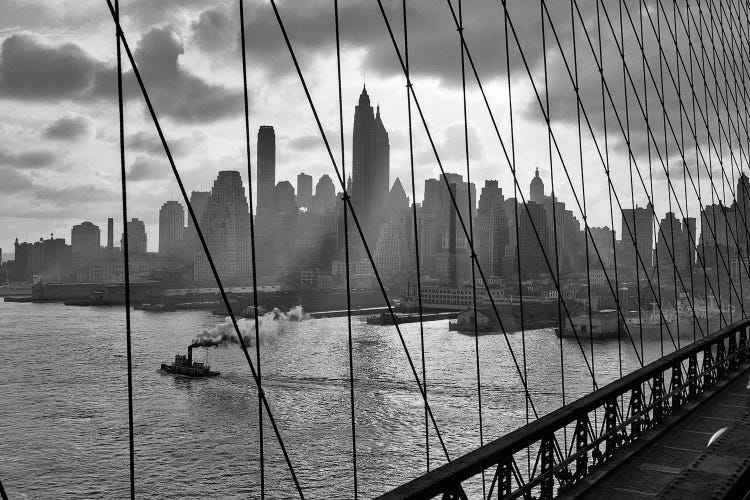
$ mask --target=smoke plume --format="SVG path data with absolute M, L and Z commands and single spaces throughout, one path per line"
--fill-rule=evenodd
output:
M 193 340 L 192 347 L 215 347 L 239 344 L 239 340 L 231 320 L 228 316 L 224 321 L 210 329 L 205 330 Z M 264 329 L 264 326 L 273 321 L 301 321 L 310 317 L 303 310 L 302 306 L 298 305 L 286 312 L 276 308 L 269 312 L 258 317 L 261 333 Z M 253 319 L 248 319 L 240 318 L 238 322 L 239 329 L 244 341 L 248 345 L 254 342 L 255 334 L 255 324 Z

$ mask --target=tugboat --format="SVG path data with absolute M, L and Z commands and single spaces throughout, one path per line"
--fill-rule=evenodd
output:
M 179 375 L 191 377 L 210 377 L 220 375 L 220 372 L 212 371 L 211 372 L 209 364 L 198 362 L 193 362 L 192 357 L 192 347 L 199 347 L 195 344 L 189 346 L 187 356 L 179 354 L 176 355 L 174 363 L 170 365 L 164 363 L 161 365 L 161 369 L 166 372 L 175 375 Z

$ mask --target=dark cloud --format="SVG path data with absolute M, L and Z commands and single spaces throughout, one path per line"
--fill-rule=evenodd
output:
M 446 3 L 427 0 L 416 0 L 408 4 L 410 58 L 411 68 L 416 76 L 436 77 L 446 84 L 459 85 L 461 80 L 459 39 L 451 12 Z M 343 3 L 339 8 L 342 43 L 344 50 L 365 49 L 366 72 L 386 76 L 403 75 L 376 1 L 357 0 Z M 335 49 L 334 13 L 332 4 L 324 0 L 310 0 L 303 2 L 283 2 L 280 7 L 281 15 L 301 63 L 306 66 L 316 56 L 333 56 Z M 477 0 L 463 4 L 465 35 L 482 77 L 491 78 L 505 74 L 503 18 L 504 12 L 501 2 L 496 0 Z M 277 76 L 290 74 L 294 68 L 271 7 L 267 2 L 255 2 L 247 6 L 245 32 L 250 64 Z M 204 49 L 235 57 L 239 42 L 236 7 L 221 6 L 204 10 L 192 25 L 194 41 Z M 528 57 L 533 67 L 541 57 L 538 12 L 538 5 L 527 2 L 510 2 L 509 9 L 530 53 Z M 383 4 L 400 47 L 403 39 L 401 2 L 390 1 Z M 515 52 L 510 56 L 513 70 L 521 67 L 521 58 Z M 564 11 L 558 3 L 550 3 L 552 13 Z
M 164 161 L 145 156 L 138 156 L 133 162 L 128 170 L 127 175 L 128 180 L 133 181 L 145 181 L 163 179 L 170 175 L 171 169 Z
M 0 47 L 0 98 L 13 98 L 34 100 L 81 99 L 87 97 L 96 80 L 102 77 L 109 69 L 105 64 L 97 60 L 77 45 L 68 43 L 57 46 L 47 44 L 33 35 L 23 33 L 10 36 L 5 39 Z
M 115 101 L 116 93 L 116 72 L 112 66 L 97 60 L 76 44 L 51 45 L 30 34 L 17 34 L 4 40 L 0 49 L 0 97 L 30 100 L 58 101 L 64 99 L 88 102 L 100 99 Z M 157 112 L 178 121 L 190 123 L 207 123 L 242 113 L 242 91 L 211 83 L 183 68 L 177 59 L 184 51 L 182 42 L 174 31 L 168 28 L 153 28 L 138 42 L 134 55 Z M 124 91 L 126 98 L 142 99 L 131 71 L 124 74 Z
M 182 42 L 175 32 L 168 28 L 152 28 L 139 42 L 134 55 L 157 111 L 182 122 L 201 123 L 214 121 L 241 113 L 243 100 L 242 91 L 209 83 L 183 68 L 179 63 L 178 58 L 184 51 Z
M 54 163 L 58 156 L 53 151 L 44 150 L 16 153 L 11 152 L 0 148 L 0 167 L 4 166 L 24 168 L 36 168 L 48 166 Z
M 225 5 L 219 5 L 215 7 L 201 12 L 197 20 L 192 23 L 192 27 L 193 40 L 196 45 L 203 50 L 209 52 L 217 52 L 221 51 L 232 52 L 236 51 L 238 43 L 239 32 L 239 22 L 230 18 L 230 11 Z
M 59 118 L 44 128 L 43 133 L 44 137 L 57 140 L 74 141 L 86 138 L 90 136 L 92 131 L 92 124 L 91 119 L 86 116 L 80 115 L 67 115 Z

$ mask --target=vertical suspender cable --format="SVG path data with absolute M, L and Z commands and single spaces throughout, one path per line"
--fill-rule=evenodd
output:
M 719 311 L 720 328 L 725 321 L 723 310 L 721 283 L 718 266 L 719 259 L 718 244 L 718 239 L 716 233 L 716 206 L 714 192 L 712 188 L 711 194 L 713 229 L 712 233 L 714 252 L 714 271 L 716 275 L 716 288 L 718 292 L 718 297 L 717 304 Z M 704 20 L 700 0 L 697 1 L 698 9 L 699 38 L 701 47 L 701 67 L 703 76 L 703 89 L 704 93 L 703 98 L 704 103 L 708 103 L 708 85 L 705 77 L 706 73 L 706 65 L 704 44 L 703 23 Z M 708 146 L 708 173 L 710 185 L 714 187 L 713 177 L 712 150 Z M 707 133 L 710 137 L 710 124 L 707 119 L 705 124 Z
M 421 280 L 421 262 L 416 197 L 416 185 L 414 163 L 413 130 L 412 123 L 411 88 L 408 36 L 408 26 L 406 0 L 402 0 L 402 11 L 404 35 L 404 52 L 408 122 L 410 166 L 412 201 L 412 220 L 414 236 L 416 271 L 418 308 L 420 331 L 420 342 L 422 367 L 422 381 L 425 398 L 424 406 L 425 412 L 425 436 L 426 470 L 430 471 L 430 454 L 429 421 L 427 402 L 426 360 L 425 353 L 423 311 Z
M 590 264 L 589 245 L 590 233 L 587 215 L 587 204 L 585 186 L 585 180 L 582 141 L 581 100 L 579 82 L 578 62 L 577 39 L 577 32 L 575 26 L 575 17 L 573 11 L 573 0 L 571 0 L 571 29 L 573 45 L 574 89 L 576 94 L 578 145 L 578 151 L 581 180 L 582 216 L 584 223 L 584 239 L 586 262 L 587 294 L 589 325 L 589 343 L 591 359 L 592 371 L 594 371 L 594 353 L 593 338 L 592 305 L 591 282 Z M 598 415 L 595 411 L 595 420 Z
M 701 193 L 702 189 L 702 184 L 700 178 L 700 169 L 698 164 L 699 148 L 699 143 L 697 133 L 697 96 L 694 90 L 694 84 L 695 80 L 693 63 L 694 59 L 694 51 L 689 49 L 689 79 L 691 88 L 692 118 L 694 134 L 694 141 L 697 181 L 697 193 L 699 206 L 699 210 L 703 210 Z M 708 282 L 709 278 L 705 258 L 706 228 L 702 227 L 703 221 L 701 217 L 701 244 L 699 250 L 703 255 L 702 259 L 703 279 L 704 308 L 706 324 L 706 330 L 709 331 L 709 309 Z M 686 27 L 688 47 L 692 47 L 692 35 L 691 24 L 689 21 Z M 692 18 L 689 1 L 686 5 L 686 13 Z M 694 334 L 694 341 L 696 340 Z
M 600 3 L 598 0 L 596 4 L 597 28 L 597 34 L 599 54 L 599 67 L 601 92 L 602 116 L 604 139 L 605 171 L 607 179 L 608 189 L 608 200 L 610 215 L 611 234 L 614 270 L 615 305 L 617 309 L 621 309 L 619 294 L 619 281 L 618 277 L 616 244 L 614 228 L 614 213 L 612 205 L 612 186 L 610 165 L 609 158 L 609 143 L 605 95 L 604 61 L 603 57 L 601 29 Z M 622 358 L 622 338 L 621 323 L 618 319 L 617 326 L 618 350 L 618 359 L 619 375 L 621 379 L 623 375 Z M 603 268 L 603 272 L 607 275 L 607 270 Z
M 458 29 L 460 40 L 461 61 L 462 93 L 464 129 L 464 141 L 467 181 L 467 193 L 469 228 L 469 240 L 471 251 L 471 269 L 474 327 L 476 374 L 478 409 L 478 415 L 480 447 L 484 445 L 482 402 L 479 345 L 478 320 L 477 313 L 476 270 L 477 255 L 475 251 L 474 241 L 473 215 L 475 204 L 471 192 L 470 163 L 466 86 L 465 57 L 462 0 L 458 0 L 458 13 L 459 25 Z M 482 470 L 482 478 L 483 496 L 486 496 L 485 470 Z
M 732 257 L 733 251 L 729 244 L 729 234 L 730 230 L 728 218 L 724 177 L 720 175 L 722 183 L 722 191 L 720 203 L 722 204 L 725 237 L 726 259 L 729 264 L 727 271 L 727 284 L 732 283 L 731 268 Z M 712 57 L 713 61 L 713 82 L 716 92 L 720 92 L 719 85 L 718 76 L 715 69 L 717 65 L 716 52 L 716 48 L 714 36 L 714 27 L 715 29 L 713 2 L 712 0 L 708 0 L 708 6 L 710 22 L 709 27 L 709 36 L 711 44 Z M 723 152 L 722 133 L 718 134 L 719 147 L 717 159 L 719 163 L 720 170 L 724 173 L 724 157 Z M 729 300 L 729 304 L 728 308 L 729 320 L 728 324 L 732 324 L 733 318 L 732 310 L 733 304 L 731 289 L 728 290 Z M 719 132 L 722 130 L 722 123 L 720 111 L 716 115 Z
M 739 150 L 738 156 L 742 159 L 743 148 L 739 130 L 742 119 L 739 110 L 738 93 L 736 88 L 737 68 L 734 53 L 734 42 L 728 40 L 724 25 L 724 19 L 726 15 L 731 39 L 734 35 L 733 24 L 724 10 L 722 5 L 719 5 L 719 21 L 721 37 L 722 54 L 725 66 L 724 75 L 724 90 L 725 96 L 731 95 L 729 87 L 729 77 L 726 68 L 730 63 L 726 44 L 730 44 L 732 80 L 735 88 L 734 97 L 734 105 L 737 116 L 736 125 L 737 146 Z M 739 190 L 733 190 L 732 186 L 735 185 L 734 168 L 738 164 L 731 141 L 731 118 L 729 100 L 725 99 L 727 118 L 729 123 L 728 146 L 730 158 L 731 183 L 729 187 L 730 192 L 733 196 L 737 213 L 735 217 L 735 232 L 738 243 L 737 249 L 738 255 L 738 263 L 737 267 L 740 284 L 739 294 L 740 318 L 744 318 L 744 301 L 743 278 L 739 263 L 743 258 L 742 245 L 747 246 L 747 239 L 742 239 L 739 232 L 740 215 L 742 211 Z
M 352 206 L 351 199 L 346 191 L 346 185 L 334 156 L 329 142 L 300 66 L 289 36 L 275 0 L 269 0 L 274 12 L 277 23 L 283 37 L 296 72 L 312 113 L 338 181 L 345 193 L 344 199 L 351 210 L 352 217 L 370 263 L 372 264 L 376 280 L 388 308 L 388 312 L 393 322 L 412 374 L 418 387 L 421 396 L 427 405 L 428 413 L 441 448 L 447 460 L 450 461 L 450 457 L 433 413 L 425 398 L 424 390 L 412 358 L 390 302 L 381 276 L 377 268 L 374 264 L 374 259 L 355 211 Z M 391 40 L 395 41 L 391 30 L 389 29 Z M 382 12 L 382 4 L 378 4 Z
M 125 297 L 126 339 L 127 359 L 128 409 L 129 441 L 130 499 L 135 499 L 134 436 L 133 413 L 132 362 L 130 302 L 129 243 L 128 239 L 127 212 L 126 166 L 125 161 L 124 120 L 124 109 L 122 79 L 122 65 L 121 48 L 122 34 L 119 22 L 119 0 L 114 0 L 115 19 L 116 23 L 118 91 L 119 129 L 121 184 L 123 222 L 123 235 L 122 250 L 124 262 Z
M 251 260 L 253 279 L 253 294 L 256 359 L 258 382 L 258 428 L 259 446 L 260 480 L 261 499 L 265 499 L 265 469 L 263 421 L 263 404 L 260 396 L 262 392 L 262 385 L 259 322 L 258 317 L 258 296 L 254 216 L 253 207 L 253 188 L 251 166 L 249 109 L 249 102 L 247 77 L 245 35 L 244 12 L 244 0 L 239 0 L 241 43 L 242 69 L 243 79 L 245 132 L 248 179 L 251 243 Z
M 652 214 L 656 213 L 655 200 L 653 196 L 653 184 L 651 142 L 651 133 L 648 102 L 649 104 L 646 74 L 646 56 L 644 48 L 645 43 L 641 43 L 641 58 L 643 77 L 644 117 L 647 133 L 647 156 L 649 176 L 649 190 L 647 193 L 652 201 Z M 658 229 L 654 229 L 656 223 L 652 221 L 650 230 L 652 237 L 652 245 L 655 246 L 652 267 L 652 277 L 655 270 L 657 281 L 657 295 L 656 299 L 660 310 L 659 323 L 660 353 L 662 358 L 664 356 L 663 339 L 663 316 L 661 292 L 661 285 L 659 267 L 659 256 L 658 245 L 655 236 L 659 234 Z M 639 0 L 639 28 L 642 42 L 644 40 L 643 33 L 643 1 Z
M 726 71 L 726 67 L 727 63 L 723 19 L 721 12 L 717 12 L 719 20 L 719 27 L 718 34 L 720 38 L 723 64 L 725 104 L 726 108 L 728 133 L 726 134 L 727 148 L 730 157 L 729 162 L 730 166 L 731 180 L 729 190 L 731 195 L 733 190 L 732 185 L 734 182 L 734 152 L 732 146 L 732 123 L 729 106 L 728 75 Z M 739 236 L 739 220 L 741 214 L 738 202 L 735 206 L 735 234 Z M 742 239 L 738 239 L 736 248 L 737 258 L 737 266 L 739 271 L 739 261 L 742 257 L 740 245 Z M 730 183 L 725 174 L 722 178 L 722 191 L 726 201 L 726 183 Z M 740 292 L 738 295 L 738 301 L 742 304 L 742 278 L 741 273 L 738 273 L 740 284 Z M 729 255 L 729 280 L 732 281 L 732 259 Z M 728 241 L 730 228 L 729 227 L 729 221 L 725 220 L 727 227 L 727 248 L 730 248 Z M 733 308 L 730 306 L 730 323 L 733 322 Z M 723 154 L 722 161 L 724 161 Z
M 733 27 L 735 23 L 730 20 L 730 39 L 732 46 L 732 53 L 735 94 L 739 96 L 740 90 L 740 86 L 739 79 L 735 72 L 739 70 L 742 77 L 746 75 L 744 59 L 741 47 L 736 41 Z M 750 138 L 750 116 L 748 116 L 747 97 L 747 89 L 745 85 L 742 85 L 742 102 L 744 110 L 745 120 L 745 162 L 750 156 L 748 153 L 750 149 L 748 142 Z M 750 229 L 746 220 L 744 220 L 745 234 L 744 238 L 747 261 L 750 261 Z M 744 35 L 741 22 L 742 12 L 738 1 L 736 8 L 736 16 L 734 20 L 737 24 L 737 34 L 740 38 Z M 742 197 L 742 200 L 747 200 L 750 195 L 746 184 L 742 182 L 743 193 L 735 193 L 735 199 Z M 745 317 L 745 305 L 744 294 L 742 294 L 742 317 Z M 739 52 L 741 67 L 738 67 L 735 55 L 735 50 Z M 738 141 L 742 152 L 742 139 L 739 135 L 738 130 Z M 743 211 L 747 212 L 746 202 L 742 202 Z M 744 173 L 738 165 L 739 174 L 741 179 Z M 736 107 L 739 114 L 739 102 Z M 750 280 L 750 275 L 746 277 Z
M 542 43 L 542 50 L 544 73 L 545 99 L 548 147 L 548 162 L 550 171 L 551 187 L 552 219 L 554 254 L 556 279 L 560 284 L 560 259 L 557 222 L 557 203 L 554 178 L 554 171 L 552 149 L 551 112 L 550 108 L 549 93 L 548 64 L 547 57 L 545 20 L 544 11 L 544 3 L 543 0 L 540 4 L 541 33 Z M 563 330 L 562 307 L 561 301 L 563 298 L 561 293 L 557 293 L 557 310 L 559 334 L 559 346 L 562 406 L 566 405 L 565 378 L 563 343 Z M 567 444 L 567 426 L 563 426 L 563 441 Z M 566 447 L 566 456 L 568 451 Z
M 686 218 L 683 225 L 683 231 L 689 234 L 690 228 L 688 224 L 689 220 L 689 212 L 687 184 L 687 172 L 688 168 L 685 156 L 685 145 L 683 121 L 683 107 L 680 105 L 679 114 L 680 146 L 681 161 L 683 170 L 684 201 L 686 212 Z M 694 240 L 691 242 L 690 233 L 684 242 L 686 248 L 690 278 L 690 291 L 693 302 L 695 299 L 695 292 L 693 270 L 693 264 L 695 247 Z M 681 72 L 679 68 L 679 60 L 680 56 L 676 33 L 677 19 L 677 4 L 673 1 L 673 22 L 675 29 L 674 45 L 675 55 L 675 63 L 677 67 L 677 97 L 681 100 Z M 694 343 L 696 339 L 696 325 L 699 321 L 695 311 L 693 311 L 691 328 Z
M 348 227 L 348 209 L 346 200 L 343 200 L 344 228 L 346 272 L 347 310 L 348 349 L 349 363 L 349 385 L 350 407 L 350 418 L 352 446 L 353 487 L 355 500 L 358 498 L 357 450 L 356 438 L 355 397 L 353 357 L 353 343 L 351 309 L 350 266 Z M 334 0 L 336 47 L 339 120 L 342 175 L 346 180 L 343 114 L 343 106 L 340 47 L 340 33 L 338 0 Z
M 676 348 L 680 349 L 680 336 L 677 279 L 677 270 L 679 263 L 677 257 L 677 250 L 674 239 L 674 220 L 675 216 L 672 207 L 672 196 L 673 186 L 672 184 L 669 165 L 667 163 L 666 174 L 668 201 L 669 231 L 669 240 L 664 243 L 669 249 L 670 254 L 673 256 L 674 304 L 674 323 L 677 335 L 677 344 Z M 661 17 L 659 9 L 657 7 L 656 18 L 657 30 L 656 35 L 658 48 L 659 62 L 659 87 L 661 94 L 661 103 L 664 151 L 664 157 L 668 163 L 669 155 L 669 145 L 667 135 L 667 120 L 666 97 L 664 87 L 664 83 L 663 68 L 666 57 L 663 50 L 661 38 Z
M 255 385 L 260 387 L 257 371 L 247 349 L 246 342 L 240 331 L 236 316 L 232 308 L 222 281 L 208 247 L 207 243 L 188 196 L 162 128 L 150 97 L 127 40 L 122 31 L 112 0 L 105 0 L 113 20 L 117 26 L 121 42 L 132 68 L 147 109 L 158 135 L 171 169 L 187 207 L 203 249 L 223 302 L 227 310 L 243 354 L 250 369 Z M 260 396 L 270 423 L 299 496 L 304 499 L 304 494 L 295 472 L 286 448 L 264 392 L 260 390 Z
M 509 53 L 508 20 L 507 9 L 507 4 L 503 2 L 504 16 L 504 32 L 506 69 L 508 93 L 508 97 L 511 150 L 511 169 L 514 180 L 513 188 L 514 188 L 513 206 L 514 210 L 514 222 L 516 250 L 516 269 L 518 281 L 520 321 L 522 345 L 522 353 L 523 375 L 524 379 L 528 381 L 527 374 L 526 349 L 525 336 L 525 322 L 523 302 L 522 274 L 520 254 L 520 238 L 518 207 L 518 195 L 515 150 L 515 145 L 514 122 L 511 76 Z M 529 400 L 527 396 L 525 399 L 525 421 L 528 426 L 530 421 Z M 527 466 L 529 470 L 531 469 L 530 462 L 530 451 L 527 447 Z
M 623 71 L 623 88 L 625 109 L 626 125 L 626 136 L 625 138 L 628 150 L 628 160 L 632 217 L 627 224 L 632 224 L 632 239 L 636 281 L 636 294 L 641 358 L 644 354 L 643 333 L 643 327 L 642 323 L 643 319 L 640 280 L 640 270 L 642 266 L 640 265 L 638 251 L 639 248 L 637 226 L 635 223 L 636 205 L 634 191 L 633 165 L 632 156 L 633 156 L 630 131 L 630 116 L 629 109 L 628 88 L 626 74 L 627 70 L 626 65 L 626 59 L 623 16 L 623 0 L 619 0 L 619 9 L 621 56 Z M 621 232 L 622 233 L 621 240 L 625 242 L 624 227 Z M 648 277 L 648 270 L 644 269 L 644 274 Z

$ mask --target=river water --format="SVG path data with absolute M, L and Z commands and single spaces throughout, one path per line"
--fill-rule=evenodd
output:
M 69 307 L 59 304 L 0 303 L 0 476 L 10 499 L 61 498 L 126 498 L 129 494 L 127 394 L 124 310 L 116 307 Z M 221 377 L 202 379 L 177 378 L 159 372 L 160 363 L 172 361 L 202 330 L 214 328 L 223 319 L 201 311 L 162 313 L 133 311 L 132 320 L 136 482 L 138 498 L 260 498 L 257 391 L 239 346 L 210 349 L 211 368 L 221 371 Z M 261 322 L 262 383 L 306 498 L 353 498 L 348 349 L 346 318 Z M 380 494 L 426 471 L 424 406 L 395 327 L 368 326 L 362 317 L 353 319 L 353 347 L 359 494 L 365 498 Z M 451 459 L 479 446 L 475 336 L 449 332 L 446 320 L 424 324 L 428 397 Z M 536 410 L 541 415 L 562 405 L 561 382 L 564 377 L 567 402 L 591 390 L 591 377 L 575 339 L 562 339 L 564 371 L 560 369 L 560 340 L 548 329 L 507 336 L 522 371 L 524 340 L 529 387 Z M 504 335 L 479 336 L 484 442 L 498 437 L 526 422 L 523 388 Z M 611 340 L 594 343 L 594 370 L 599 387 L 620 377 L 620 358 L 625 373 L 639 366 L 632 345 Z M 293 483 L 266 418 L 265 422 L 266 488 L 268 498 L 296 498 Z M 405 344 L 421 375 L 420 324 L 403 325 Z M 432 467 L 446 462 L 433 428 L 429 429 Z M 646 363 L 660 357 L 659 341 L 645 343 Z M 197 348 L 193 356 L 201 360 L 207 351 Z M 590 344 L 583 346 L 590 358 Z

